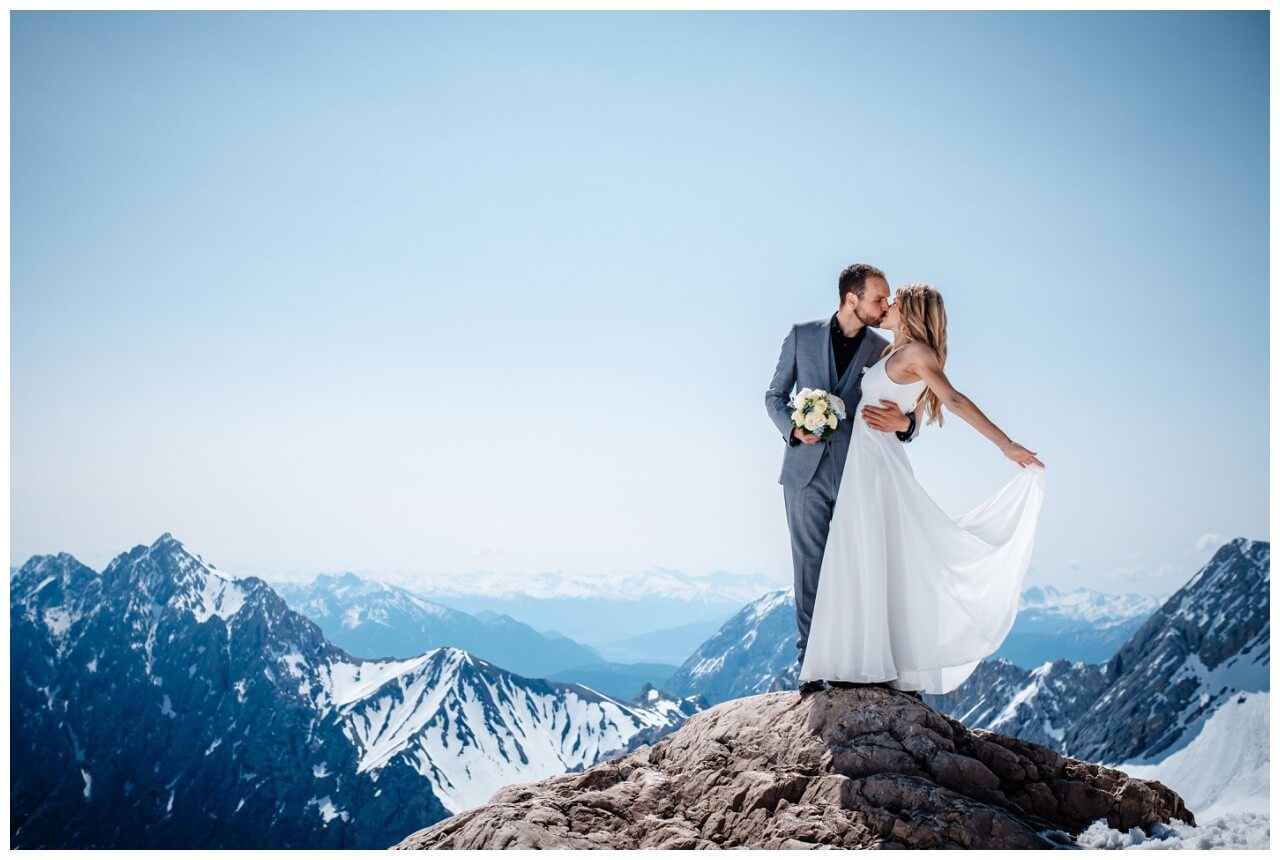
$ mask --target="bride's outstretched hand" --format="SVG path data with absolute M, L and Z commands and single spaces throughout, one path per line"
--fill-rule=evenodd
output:
M 1002 448 L 1002 452 L 1010 459 L 1019 464 L 1020 466 L 1025 467 L 1033 463 L 1038 465 L 1043 468 L 1044 464 L 1035 456 L 1036 452 L 1029 450 L 1020 444 L 1013 442 Z

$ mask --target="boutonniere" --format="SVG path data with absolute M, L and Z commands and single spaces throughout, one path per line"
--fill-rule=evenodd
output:
M 860 371 L 860 375 L 866 373 L 868 369 L 868 366 L 864 366 Z

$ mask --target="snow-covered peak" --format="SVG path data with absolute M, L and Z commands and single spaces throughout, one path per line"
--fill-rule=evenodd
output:
M 1021 595 L 1019 611 L 1035 611 L 1042 615 L 1086 622 L 1097 625 L 1116 623 L 1137 617 L 1147 617 L 1163 603 L 1161 597 L 1132 594 L 1111 594 L 1084 588 L 1078 588 L 1065 592 L 1051 585 L 1028 587 Z
M 1212 557 L 1174 597 L 1199 589 L 1214 587 L 1214 580 L 1232 575 L 1234 565 L 1245 565 L 1258 570 L 1260 580 L 1269 581 L 1269 542 L 1257 541 L 1241 538 L 1236 538 L 1218 549 Z
M 793 588 L 787 588 L 768 593 L 751 603 L 748 608 L 753 619 L 757 621 L 767 616 L 781 606 L 788 605 L 793 605 Z
M 459 649 L 445 647 L 405 660 L 353 660 L 341 654 L 317 668 L 322 694 L 314 700 L 322 712 L 336 711 L 348 726 L 348 735 L 360 751 L 358 771 L 374 773 L 394 764 L 406 764 L 430 781 L 433 791 L 454 812 L 485 802 L 499 786 L 584 767 L 639 740 L 664 733 L 704 706 L 705 702 L 679 700 L 661 693 L 630 704 L 579 685 L 523 678 Z M 300 655 L 285 655 L 284 662 L 301 670 Z

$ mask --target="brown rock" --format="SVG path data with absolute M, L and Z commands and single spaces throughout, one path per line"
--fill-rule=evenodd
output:
M 1067 758 L 1046 747 L 982 730 L 970 730 L 914 698 L 884 687 L 827 690 L 801 698 L 794 692 L 776 692 L 730 701 L 698 714 L 657 743 L 585 770 L 499 790 L 486 805 L 465 811 L 407 837 L 396 848 L 617 848 L 1054 848 L 1045 834 L 1056 830 L 1075 836 L 1099 817 L 1119 831 L 1174 819 L 1196 823 L 1178 795 L 1158 782 L 1134 779 L 1119 771 Z

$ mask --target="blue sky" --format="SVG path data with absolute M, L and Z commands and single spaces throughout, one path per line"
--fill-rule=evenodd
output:
M 554 570 L 607 577 L 665 566 L 698 575 L 720 570 L 790 581 L 790 552 L 778 475 L 783 449 L 762 398 L 789 325 L 833 313 L 839 269 L 859 259 L 884 267 L 894 285 L 926 280 L 947 297 L 952 382 L 1047 463 L 1047 493 L 1029 582 L 1158 593 L 1174 590 L 1223 539 L 1268 537 L 1268 24 L 1267 13 L 192 13 L 16 13 L 12 14 L 11 563 L 63 549 L 95 566 L 168 530 L 220 567 L 278 577 L 348 570 L 397 578 Z M 958 417 L 910 443 L 914 470 L 948 512 L 960 513 L 1002 485 L 1016 468 Z

